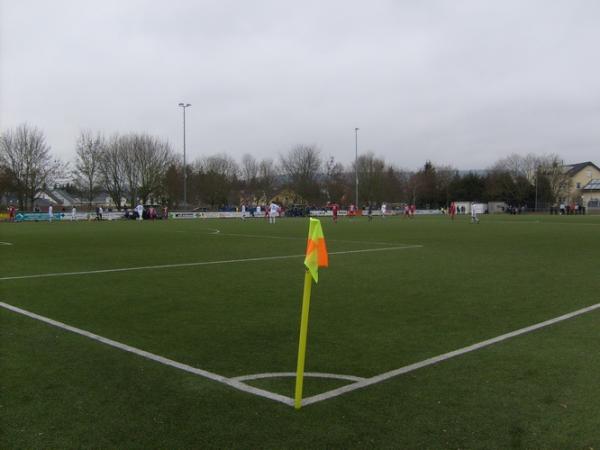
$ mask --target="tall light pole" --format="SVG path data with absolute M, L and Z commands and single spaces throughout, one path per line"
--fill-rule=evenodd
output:
M 535 190 L 535 205 L 534 207 L 536 213 L 538 210 L 538 180 L 541 170 L 541 165 L 538 165 L 536 168 Z
M 357 163 L 358 155 L 358 132 L 359 128 L 354 128 L 355 134 L 355 206 L 357 212 L 358 210 L 358 161 Z
M 178 106 L 182 107 L 183 113 L 183 179 L 184 177 L 183 186 L 183 204 L 185 208 L 187 205 L 187 181 L 186 158 L 186 123 L 185 114 L 186 108 L 192 106 L 191 104 L 187 103 L 179 103 Z

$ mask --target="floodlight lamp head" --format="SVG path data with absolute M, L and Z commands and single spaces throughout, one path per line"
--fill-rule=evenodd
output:
M 184 107 L 184 103 L 179 103 L 178 106 L 182 107 L 183 105 Z

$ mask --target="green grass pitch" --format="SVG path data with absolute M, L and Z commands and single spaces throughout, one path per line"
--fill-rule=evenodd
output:
M 467 354 L 294 410 L 289 406 L 128 353 L 0 307 L 0 448 L 500 448 L 600 448 L 600 309 Z M 304 269 L 302 263 L 308 227 L 308 219 L 283 219 L 272 225 L 261 219 L 243 221 L 231 219 L 151 222 L 105 222 L 0 224 L 1 259 L 0 301 L 160 356 L 227 377 L 295 371 Z M 470 224 L 467 217 L 430 217 L 340 220 L 336 225 L 328 217 L 322 220 L 330 257 L 330 268 L 320 270 L 320 284 L 313 285 L 305 371 L 367 378 L 600 303 L 600 216 L 482 216 L 480 225 Z M 293 398 L 293 377 L 248 380 L 248 385 Z M 305 398 L 350 383 L 339 379 L 305 378 Z M 67 275 L 63 273 L 141 267 L 146 269 Z M 182 263 L 221 262 L 184 267 Z M 24 279 L 20 276 L 58 274 Z

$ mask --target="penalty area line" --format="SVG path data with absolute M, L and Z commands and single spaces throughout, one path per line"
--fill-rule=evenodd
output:
M 579 316 L 590 312 L 600 308 L 600 303 L 596 304 L 523 328 L 446 353 L 406 366 L 365 379 L 327 392 L 303 399 L 301 404 L 304 406 L 339 396 L 346 393 L 372 385 L 376 384 L 394 377 L 456 357 L 515 337 Z
M 130 267 L 84 271 L 70 272 L 63 272 L 25 275 L 17 276 L 0 277 L 0 281 L 39 278 L 85 275 L 146 270 L 152 270 L 213 265 L 224 264 L 267 261 L 289 259 L 305 257 L 305 254 L 290 255 L 274 256 L 224 260 L 169 264 L 148 266 Z M 329 255 L 339 255 L 361 253 L 410 249 L 424 247 L 421 245 L 406 246 L 368 249 L 352 250 L 347 251 L 329 252 Z

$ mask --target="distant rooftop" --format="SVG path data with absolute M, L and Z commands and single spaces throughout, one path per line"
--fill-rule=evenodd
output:
M 600 179 L 593 179 L 582 188 L 582 190 L 586 191 L 589 190 L 600 190 Z
M 590 165 L 594 167 L 598 170 L 600 171 L 600 168 L 590 161 L 586 161 L 586 162 L 579 163 L 566 165 L 564 167 L 566 171 L 567 174 L 572 176 L 576 174 L 582 170 L 586 167 Z

